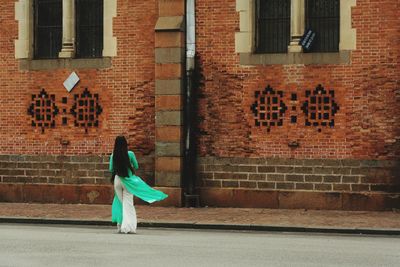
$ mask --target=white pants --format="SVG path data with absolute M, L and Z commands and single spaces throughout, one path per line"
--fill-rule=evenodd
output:
M 117 175 L 115 176 L 114 185 L 115 191 L 118 197 L 122 204 L 122 210 L 123 218 L 122 223 L 121 225 L 117 225 L 118 229 L 118 232 L 127 233 L 136 233 L 137 223 L 136 211 L 134 206 L 133 199 L 133 195 L 127 191 L 125 187 L 122 183 L 119 176 Z

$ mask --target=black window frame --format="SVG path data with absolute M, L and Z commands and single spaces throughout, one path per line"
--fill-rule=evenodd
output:
M 33 57 L 36 59 L 51 59 L 58 58 L 58 55 L 61 50 L 62 46 L 62 0 L 34 0 L 33 5 L 34 15 L 33 13 L 34 21 L 34 27 L 33 32 L 34 38 L 34 50 Z M 46 12 L 45 8 L 49 5 L 58 5 L 58 10 L 50 12 L 47 9 L 47 16 L 41 14 Z M 50 13 L 53 16 L 49 16 Z
M 75 18 L 75 30 L 76 34 L 75 51 L 75 58 L 101 58 L 104 46 L 103 42 L 104 34 L 104 0 L 75 0 L 75 9 L 76 13 Z M 84 6 L 86 4 L 92 4 L 92 7 Z M 87 10 L 90 9 L 90 12 Z
M 291 34 L 290 30 L 291 24 L 291 0 L 256 0 L 255 6 L 256 10 L 256 20 L 255 53 L 287 53 L 290 42 Z M 276 10 L 279 12 L 272 12 L 271 10 L 267 10 L 269 3 L 271 8 Z M 278 28 L 274 27 L 278 24 Z
M 339 52 L 340 32 L 340 0 L 305 0 L 305 23 L 306 29 L 310 29 L 314 31 L 316 35 L 315 39 L 309 51 L 304 51 L 309 53 L 318 52 L 322 53 L 327 52 Z

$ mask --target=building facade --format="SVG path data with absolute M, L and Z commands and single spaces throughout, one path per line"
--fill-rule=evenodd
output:
M 162 204 L 180 206 L 191 196 L 199 196 L 202 205 L 215 206 L 361 210 L 381 210 L 400 207 L 400 81 L 400 28 L 399 17 L 400 3 L 396 0 L 367 1 L 363 0 L 233 0 L 225 1 L 203 0 L 192 1 L 174 0 L 137 1 L 125 0 L 8 0 L 1 3 L 0 49 L 2 58 L 0 99 L 3 108 L 0 112 L 0 178 L 0 201 L 80 203 L 110 203 L 113 190 L 108 181 L 108 160 L 116 135 L 124 134 L 139 159 L 140 177 L 170 194 L 170 198 Z M 196 156 L 188 160 L 190 152 Z M 189 98 L 186 89 L 191 88 Z

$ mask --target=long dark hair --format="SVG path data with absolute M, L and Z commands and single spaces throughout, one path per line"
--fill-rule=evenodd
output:
M 113 164 L 114 174 L 115 174 L 121 177 L 127 177 L 128 175 L 128 169 L 132 170 L 132 174 L 134 174 L 134 170 L 130 163 L 128 153 L 128 146 L 127 141 L 124 136 L 120 136 L 116 137 L 115 142 L 113 154 Z

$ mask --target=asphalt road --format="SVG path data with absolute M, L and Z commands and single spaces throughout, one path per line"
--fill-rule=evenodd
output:
M 254 266 L 400 266 L 400 237 L 366 236 L 300 234 L 278 233 L 192 230 L 158 229 L 138 229 L 138 234 L 117 234 L 113 227 L 85 227 L 28 225 L 22 224 L 0 224 L 0 266 L 119 266 Z

